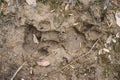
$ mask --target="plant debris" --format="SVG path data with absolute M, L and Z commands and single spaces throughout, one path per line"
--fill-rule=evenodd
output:
M 44 67 L 46 67 L 50 65 L 50 62 L 47 60 L 38 60 L 36 61 L 37 65 Z
M 115 16 L 116 18 L 116 22 L 119 27 L 120 27 L 120 12 L 116 12 Z
M 39 42 L 35 34 L 33 34 L 33 39 L 34 43 L 39 44 Z
M 36 4 L 36 0 L 26 0 L 27 3 L 32 7 L 36 7 L 37 3 Z

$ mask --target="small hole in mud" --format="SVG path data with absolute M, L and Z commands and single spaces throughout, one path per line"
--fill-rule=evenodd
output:
M 42 26 L 40 29 L 44 29 Z
M 74 39 L 77 40 L 77 37 Z
M 42 55 L 48 55 L 48 49 L 47 51 L 48 47 L 42 47 L 42 48 L 37 51 Z
M 93 24 L 85 23 L 83 25 L 83 29 L 81 29 L 85 32 L 92 28 L 94 25 Z
M 4 45 L 0 44 L 0 48 L 3 48 L 3 46 Z

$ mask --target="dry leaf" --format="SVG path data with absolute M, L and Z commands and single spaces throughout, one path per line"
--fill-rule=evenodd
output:
M 70 15 L 69 13 L 69 16 L 73 16 L 72 12 Z
M 108 55 L 108 59 L 111 60 L 112 60 L 111 55 Z
M 103 51 L 108 52 L 110 52 L 107 48 L 103 48 Z
M 111 35 L 107 38 L 106 43 L 109 44 L 110 44 L 112 40 L 112 35 Z
M 116 18 L 116 22 L 119 27 L 120 27 L 120 12 L 116 12 L 115 16 Z
M 33 34 L 33 39 L 34 43 L 39 44 L 39 42 L 35 34 Z
M 35 62 L 40 66 L 45 67 L 46 67 L 50 65 L 50 62 L 46 60 L 39 60 Z
M 75 0 L 64 0 L 65 5 L 66 4 L 71 4 L 73 5 L 77 2 Z
M 33 73 L 33 69 L 34 68 L 30 67 L 30 72 L 29 72 L 31 76 Z
M 54 9 L 50 11 L 52 13 L 56 10 Z
M 66 12 L 69 8 L 70 4 L 66 4 L 65 9 Z
M 0 7 L 1 9 L 1 10 L 5 8 L 5 3 L 2 2 Z
M 26 0 L 26 1 L 30 6 L 35 7 L 36 7 L 36 0 Z
M 79 24 L 78 22 L 76 23 L 74 23 L 73 26 L 75 26 Z
M 113 38 L 112 41 L 114 43 L 118 42 L 116 40 L 116 39 Z
M 116 35 L 117 38 L 120 38 L 120 33 L 119 31 Z
M 73 69 L 76 68 L 72 65 L 69 66 Z
M 100 49 L 98 53 L 99 55 L 102 54 L 102 49 Z
M 26 80 L 22 78 L 21 78 L 21 80 Z

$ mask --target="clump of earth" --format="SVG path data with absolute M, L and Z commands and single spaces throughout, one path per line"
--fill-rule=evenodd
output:
M 15 5 L 11 5 L 3 10 L 1 10 L 0 19 L 0 76 L 0 80 L 10 80 L 21 65 L 25 62 L 25 64 L 19 71 L 14 78 L 14 80 L 106 80 L 104 79 L 111 80 L 119 80 L 120 76 L 120 58 L 119 60 L 120 54 L 120 37 L 116 37 L 116 34 L 120 32 L 120 27 L 115 23 L 114 13 L 117 8 L 113 9 L 114 4 L 111 4 L 106 14 L 105 19 L 102 23 L 100 20 L 101 12 L 101 6 L 100 2 L 92 1 L 88 3 L 87 0 L 83 1 L 76 2 L 74 6 L 70 4 L 70 6 L 68 10 L 63 9 L 66 7 L 66 3 L 61 2 L 60 4 L 55 3 L 52 5 L 59 5 L 55 8 L 48 3 L 37 2 L 37 7 L 32 7 L 25 3 L 22 4 L 16 7 Z M 49 66 L 41 66 L 36 63 L 40 60 L 45 60 L 49 62 Z

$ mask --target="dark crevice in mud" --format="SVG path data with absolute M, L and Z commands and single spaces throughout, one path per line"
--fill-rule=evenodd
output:
M 73 27 L 75 32 L 79 35 L 77 36 L 81 36 L 84 40 L 85 43 L 87 40 L 87 39 L 84 33 L 79 31 L 78 30 L 76 27 Z
M 35 34 L 38 40 L 40 40 L 41 39 L 41 32 L 36 29 L 33 25 L 26 25 L 27 26 L 25 31 L 25 38 L 28 36 L 28 34 Z M 26 39 L 25 40 L 26 40 Z M 27 41 L 26 42 L 27 42 Z
M 31 51 L 29 52 L 33 51 L 32 52 L 38 48 L 38 45 L 33 42 L 33 34 L 36 35 L 37 38 L 40 42 L 41 38 L 41 32 L 36 29 L 33 25 L 26 25 L 25 33 L 23 34 L 25 34 L 24 38 L 24 42 L 23 47 L 26 51 Z
M 41 48 L 38 50 L 38 53 L 41 53 L 41 55 L 48 55 L 49 53 L 48 49 L 49 47 L 50 46 L 46 46 Z
M 82 31 L 85 32 L 89 30 L 96 25 L 84 22 L 83 24 L 83 28 Z

